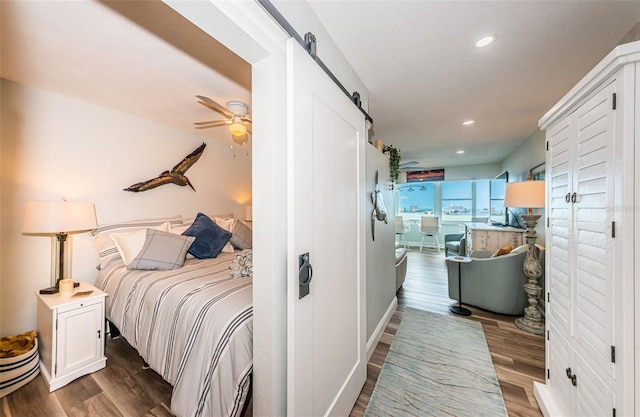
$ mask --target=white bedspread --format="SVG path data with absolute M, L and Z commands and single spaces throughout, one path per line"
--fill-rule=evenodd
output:
M 127 270 L 124 264 L 116 262 L 101 270 L 95 284 L 107 293 L 106 316 L 152 368 L 174 387 L 171 402 L 171 411 L 179 417 L 204 416 L 239 416 L 247 396 L 252 368 L 252 280 L 248 277 L 232 278 L 229 266 L 234 253 L 221 253 L 217 258 L 204 260 L 194 259 L 187 260 L 181 269 L 166 271 Z

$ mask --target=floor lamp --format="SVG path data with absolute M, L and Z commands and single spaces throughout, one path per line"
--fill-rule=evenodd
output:
M 528 181 L 507 183 L 504 202 L 504 207 L 527 208 L 529 213 L 520 215 L 527 227 L 526 238 L 528 246 L 528 252 L 523 265 L 523 271 L 528 280 L 524 286 L 524 290 L 528 297 L 529 304 L 525 309 L 525 316 L 515 320 L 515 325 L 522 330 L 539 335 L 544 334 L 544 323 L 537 305 L 541 290 L 538 280 L 542 274 L 541 266 L 535 251 L 536 235 L 535 227 L 541 215 L 533 213 L 533 208 L 545 208 L 545 185 L 544 181 L 526 180 Z
M 39 293 L 50 294 L 58 292 L 58 282 L 66 276 L 64 252 L 67 234 L 82 232 L 96 228 L 97 224 L 94 204 L 87 202 L 68 202 L 64 200 L 56 201 L 27 201 L 25 210 L 22 230 L 22 234 L 46 236 L 56 236 L 59 250 L 55 252 L 55 269 L 57 273 L 52 274 L 51 282 L 52 287 L 42 289 Z

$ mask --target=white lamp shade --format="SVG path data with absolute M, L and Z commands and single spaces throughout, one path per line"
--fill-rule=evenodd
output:
M 506 187 L 504 203 L 504 207 L 525 208 L 541 208 L 545 207 L 545 185 L 544 181 L 523 181 L 521 182 L 515 182 L 507 183 Z
M 60 233 L 69 233 L 85 231 L 96 228 L 97 224 L 94 204 L 89 202 L 69 202 L 62 200 L 57 201 L 28 201 L 26 204 L 22 229 L 22 233 L 27 234 L 31 234 L 52 235 Z
M 252 206 L 246 206 L 245 209 L 245 220 L 248 221 L 252 221 Z

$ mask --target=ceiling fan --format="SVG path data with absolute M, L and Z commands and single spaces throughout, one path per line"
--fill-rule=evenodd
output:
M 425 170 L 428 168 L 416 166 L 414 166 L 419 164 L 419 162 L 417 161 L 409 161 L 405 162 L 401 162 L 399 165 L 401 171 L 416 171 Z
M 230 132 L 232 136 L 233 141 L 239 145 L 244 145 L 248 139 L 248 134 L 251 134 L 251 125 L 252 121 L 248 114 L 248 106 L 244 103 L 237 101 L 229 101 L 225 108 L 213 100 L 205 96 L 197 95 L 198 103 L 225 116 L 226 120 L 215 120 L 200 122 L 194 122 L 195 128 L 201 129 L 224 126 L 228 126 Z

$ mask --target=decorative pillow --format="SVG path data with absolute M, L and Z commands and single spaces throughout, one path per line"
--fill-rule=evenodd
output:
M 112 238 L 125 265 L 128 265 L 133 260 L 143 247 L 146 239 L 146 233 L 148 229 L 142 229 L 138 231 L 129 233 L 114 233 L 109 236 Z
M 239 221 L 235 221 L 232 232 L 233 234 L 230 241 L 232 245 L 239 250 L 252 249 L 252 230 L 243 223 Z
M 182 224 L 181 216 L 177 215 L 178 216 L 159 218 L 135 220 L 128 222 L 113 223 L 99 226 L 91 232 L 92 239 L 97 250 L 100 261 L 100 268 L 104 267 L 114 260 L 119 259 L 121 256 L 114 241 L 110 236 L 112 233 L 129 233 L 150 228 L 167 231 L 170 230 L 169 225 L 174 226 L 178 226 Z
M 189 225 L 185 225 L 171 228 L 171 232 L 177 234 L 183 234 L 190 226 L 193 222 L 190 222 Z M 220 252 L 225 253 L 231 253 L 235 252 L 235 250 L 231 243 L 227 242 Z M 188 253 L 187 255 L 187 259 L 194 258 L 194 256 Z
M 233 227 L 235 220 L 236 219 L 230 218 L 226 218 L 214 217 L 213 219 L 217 225 L 230 232 L 232 232 Z
M 198 213 L 193 223 L 182 235 L 191 236 L 196 238 L 188 252 L 198 258 L 202 259 L 209 258 L 215 258 L 221 251 L 231 237 L 231 233 L 218 226 L 214 221 L 204 214 Z
M 252 257 L 252 250 L 246 250 L 236 255 L 235 254 L 234 258 L 229 267 L 232 271 L 231 274 L 233 278 L 247 277 L 252 277 L 253 272 Z
M 509 243 L 495 252 L 495 253 L 491 255 L 492 258 L 508 254 L 512 251 L 512 245 L 513 244 Z
M 127 267 L 129 269 L 160 270 L 170 270 L 182 267 L 188 250 L 195 240 L 195 237 L 178 235 L 174 233 L 151 229 L 147 229 L 145 243 L 140 251 Z

